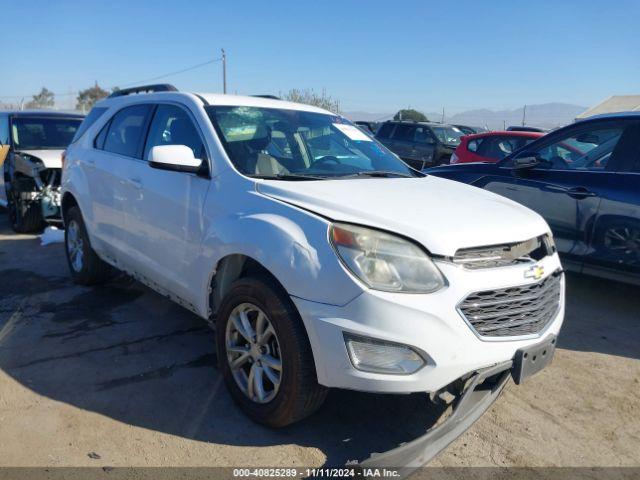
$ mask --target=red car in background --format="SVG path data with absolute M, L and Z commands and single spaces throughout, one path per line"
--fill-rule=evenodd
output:
M 534 132 L 502 131 L 493 131 L 491 132 L 463 136 L 460 143 L 452 155 L 450 160 L 450 164 L 477 162 L 497 162 L 513 152 L 527 145 L 536 139 L 544 135 L 544 133 Z

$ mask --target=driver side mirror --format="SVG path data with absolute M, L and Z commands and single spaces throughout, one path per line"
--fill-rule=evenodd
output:
M 540 161 L 536 157 L 532 156 L 526 156 L 524 157 L 520 157 L 513 160 L 512 168 L 515 170 L 526 170 L 534 168 L 540 164 Z
M 153 168 L 165 170 L 192 173 L 198 173 L 202 165 L 202 160 L 196 159 L 191 148 L 184 145 L 161 145 L 152 148 L 149 155 L 149 165 Z

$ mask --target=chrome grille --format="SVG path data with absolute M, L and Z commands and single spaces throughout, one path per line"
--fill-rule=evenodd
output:
M 473 329 L 482 337 L 498 337 L 531 335 L 541 332 L 555 316 L 558 311 L 560 304 L 562 274 L 558 271 L 537 283 L 501 289 L 476 292 L 469 295 L 459 304 L 459 309 Z

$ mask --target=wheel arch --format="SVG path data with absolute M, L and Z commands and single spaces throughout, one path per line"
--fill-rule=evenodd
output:
M 211 276 L 208 303 L 208 309 L 210 318 L 214 318 L 217 311 L 222 300 L 232 284 L 238 279 L 250 276 L 260 275 L 269 278 L 283 292 L 287 295 L 289 294 L 283 284 L 270 270 L 257 260 L 248 255 L 236 253 L 227 255 L 218 261 L 215 269 Z
M 65 192 L 62 199 L 61 204 L 61 213 L 63 222 L 64 224 L 66 214 L 70 208 L 74 206 L 79 207 L 79 205 L 74 195 L 69 192 Z

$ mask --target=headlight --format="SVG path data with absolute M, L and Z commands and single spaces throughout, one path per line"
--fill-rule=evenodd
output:
M 372 229 L 344 224 L 335 224 L 331 226 L 330 239 L 339 257 L 350 271 L 371 288 L 384 291 L 410 293 L 431 293 L 443 287 L 445 283 L 441 273 L 423 250 L 413 243 L 398 236 Z

